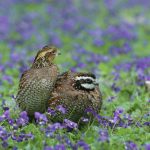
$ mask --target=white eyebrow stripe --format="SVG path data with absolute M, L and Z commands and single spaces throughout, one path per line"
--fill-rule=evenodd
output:
M 91 77 L 78 76 L 74 79 L 77 80 L 79 80 L 84 79 L 82 80 L 91 79 L 89 80 L 95 81 L 95 79 Z
M 93 84 L 83 83 L 85 84 L 81 84 L 81 86 L 87 89 L 94 89 L 95 87 L 95 85 Z

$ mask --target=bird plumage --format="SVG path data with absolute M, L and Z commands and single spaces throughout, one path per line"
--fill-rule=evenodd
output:
M 47 46 L 38 52 L 37 56 L 36 56 L 31 68 L 23 73 L 20 80 L 19 85 L 18 93 L 16 97 L 16 101 L 19 107 L 23 110 L 27 111 L 28 115 L 33 117 L 35 112 L 40 112 L 42 113 L 46 111 L 48 99 L 49 99 L 51 95 L 51 91 L 52 91 L 56 81 L 57 77 L 59 73 L 58 68 L 54 63 L 53 65 L 53 60 L 55 57 L 57 50 L 55 47 Z
M 66 72 L 58 76 L 55 86 L 54 90 L 52 91 L 52 95 L 48 102 L 48 105 L 51 109 L 58 110 L 56 109 L 58 105 L 62 105 L 66 110 L 67 111 L 66 114 L 62 114 L 57 111 L 55 112 L 57 112 L 52 119 L 52 120 L 61 122 L 66 118 L 71 120 L 75 122 L 79 122 L 81 118 L 81 117 L 85 117 L 87 116 L 85 112 L 86 109 L 90 108 L 94 110 L 94 111 L 98 113 L 100 110 L 102 103 L 102 98 L 98 83 L 96 82 L 96 78 L 93 74 L 89 73 L 76 73 L 69 71 L 70 72 Z

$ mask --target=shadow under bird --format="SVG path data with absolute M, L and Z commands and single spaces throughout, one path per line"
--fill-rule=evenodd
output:
M 58 76 L 55 86 L 55 87 L 48 102 L 48 107 L 53 110 L 55 110 L 55 112 L 54 116 L 49 117 L 53 121 L 63 122 L 63 119 L 69 119 L 77 123 L 79 123 L 82 117 L 86 117 L 93 120 L 93 116 L 92 115 L 88 116 L 85 112 L 86 109 L 90 108 L 96 112 L 97 113 L 100 111 L 102 103 L 102 98 L 98 83 L 96 82 L 96 78 L 94 74 L 90 73 L 81 73 L 77 72 L 77 73 L 69 71 Z M 66 109 L 66 112 L 67 113 L 63 114 L 59 111 L 57 111 L 57 107 L 60 105 Z
M 50 97 L 53 89 L 56 82 L 57 77 L 59 73 L 58 68 L 53 62 L 54 59 L 59 53 L 56 47 L 52 46 L 45 46 L 38 52 L 30 69 L 24 72 L 21 77 L 19 85 L 18 93 L 16 97 L 16 101 L 21 110 L 27 111 L 28 115 L 31 117 L 33 117 L 35 112 L 40 112 L 42 113 L 46 111 L 48 104 L 47 104 Z

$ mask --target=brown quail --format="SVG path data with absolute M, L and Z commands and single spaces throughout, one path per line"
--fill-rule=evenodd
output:
M 62 74 L 58 76 L 55 86 L 50 99 L 49 98 L 48 104 L 49 108 L 56 111 L 55 113 L 57 113 L 55 115 L 50 117 L 51 120 L 57 122 L 55 121 L 62 122 L 64 118 L 65 119 L 69 119 L 77 123 L 79 123 L 81 118 L 85 117 L 89 118 L 88 117 L 85 112 L 85 110 L 89 108 L 93 110 L 97 113 L 99 112 L 102 104 L 102 98 L 98 83 L 96 82 L 96 78 L 94 74 L 90 73 L 75 73 L 70 71 Z M 66 109 L 66 113 L 64 114 L 60 113 L 57 109 L 59 105 L 60 105 Z
M 58 72 L 58 67 L 54 64 L 53 63 L 54 58 L 57 56 L 58 52 L 57 48 L 53 46 L 45 46 L 38 52 L 30 69 L 24 72 L 21 77 L 19 85 L 18 93 L 16 97 L 16 101 L 19 107 L 23 110 L 27 111 L 27 112 L 30 117 L 34 116 L 35 111 L 36 112 L 40 112 L 42 113 L 46 110 L 47 106 L 48 99 L 49 99 L 57 78 Z

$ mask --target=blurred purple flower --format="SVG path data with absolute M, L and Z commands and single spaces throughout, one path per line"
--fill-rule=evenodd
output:
M 127 43 L 123 43 L 125 44 L 121 46 L 123 47 L 118 47 L 112 46 L 109 51 L 110 54 L 114 56 L 122 54 L 127 54 L 128 53 L 132 50 L 131 46 Z
M 131 141 L 127 141 L 129 142 L 125 142 L 125 150 L 138 150 L 138 149 L 137 145 L 133 142 Z
M 56 112 L 55 111 L 54 109 L 48 108 L 47 112 L 50 116 L 54 116 Z
M 49 137 L 53 136 L 53 133 L 57 130 L 59 129 L 63 129 L 65 127 L 63 126 L 59 123 L 55 123 L 53 124 L 49 124 L 47 128 L 45 128 L 45 134 L 48 138 Z
M 50 41 L 50 43 L 52 43 L 58 47 L 61 47 L 62 43 L 59 37 L 55 35 L 53 35 Z
M 121 71 L 123 70 L 124 71 L 130 71 L 132 69 L 133 65 L 132 63 L 128 62 L 123 62 L 125 63 L 121 63 L 119 64 L 114 66 L 114 68 L 118 71 L 122 70 Z
M 17 53 L 13 53 L 11 54 L 10 55 L 10 59 L 15 63 L 20 61 L 22 57 L 19 56 L 21 55 Z
M 114 113 L 113 123 L 115 123 L 116 124 L 119 120 L 120 122 L 121 117 L 120 119 L 120 115 L 123 113 L 123 109 L 121 108 L 117 108 Z
M 75 149 L 79 149 L 80 147 L 84 150 L 90 150 L 91 149 L 89 145 L 82 140 L 80 140 L 80 142 L 79 140 L 75 146 Z
M 11 136 L 12 140 L 14 140 L 18 142 L 20 142 L 31 139 L 34 139 L 34 135 L 31 133 L 26 134 L 24 133 L 18 133 L 20 134 L 16 133 L 13 133 Z
M 10 118 L 10 112 L 11 111 L 8 110 L 4 111 L 4 112 L 2 116 L 0 116 L 0 122 L 4 121 L 5 120 L 9 120 Z
M 111 87 L 113 91 L 117 92 L 116 93 L 120 92 L 121 88 L 116 86 L 116 83 L 113 83 Z
M 0 65 L 0 72 L 3 72 L 5 69 L 5 65 L 1 64 Z
M 105 142 L 109 142 L 109 135 L 107 130 L 100 130 L 99 132 L 99 136 L 98 141 Z
M 47 146 L 43 149 L 46 150 L 53 150 L 55 149 L 51 146 L 52 147 Z
M 0 139 L 3 141 L 7 141 L 11 134 L 9 132 L 8 133 L 4 127 L 0 126 Z
M 3 75 L 2 79 L 8 81 L 9 84 L 12 84 L 13 82 L 13 80 L 12 76 L 7 75 Z
M 55 146 L 55 150 L 66 150 L 65 145 L 63 144 L 59 144 L 61 145 L 57 145 Z
M 75 20 L 71 19 L 67 19 L 69 20 L 65 20 L 62 26 L 62 30 L 63 29 L 66 31 L 74 31 L 75 29 Z
M 81 69 L 86 67 L 87 65 L 85 63 L 81 62 L 80 61 L 77 65 L 77 67 L 81 68 Z
M 19 149 L 15 146 L 11 149 L 13 150 L 17 150 Z
M 78 127 L 77 123 L 71 121 L 67 119 L 64 119 L 64 125 L 69 128 L 74 129 L 76 129 Z
M 62 105 L 58 105 L 57 108 L 57 110 L 61 112 L 63 114 L 67 113 L 66 112 L 66 107 L 65 109 Z
M 29 119 L 27 115 L 27 113 L 28 112 L 25 111 L 21 112 L 19 117 L 16 121 L 16 124 L 19 126 L 24 126 L 28 123 Z
M 55 147 L 50 146 L 52 147 L 47 146 L 43 149 L 46 150 L 66 150 L 66 148 L 64 144 L 60 144 L 58 145 L 53 146 Z
M 48 120 L 45 114 L 42 114 L 38 112 L 35 112 L 35 116 L 36 122 L 40 125 L 45 125 L 48 121 Z
M 97 39 L 102 37 L 103 33 L 103 30 L 99 28 L 96 28 L 88 31 L 89 35 L 93 37 L 93 38 L 97 38 Z
M 21 35 L 23 39 L 27 40 L 27 39 L 31 38 L 32 34 L 33 34 L 35 29 L 32 23 L 32 20 L 27 16 L 28 17 L 24 16 L 22 17 L 25 17 L 21 19 L 23 20 L 21 20 L 16 24 L 18 25 L 16 29 L 17 32 Z
M 98 47 L 102 46 L 106 43 L 104 41 L 99 39 L 95 39 L 94 41 L 93 39 L 93 44 Z
M 116 97 L 114 96 L 112 96 L 107 99 L 108 102 L 113 102 L 111 101 L 115 100 Z
M 123 22 L 119 23 L 121 24 L 115 25 L 111 25 L 107 28 L 106 33 L 107 34 L 111 37 L 111 40 L 119 40 L 121 39 L 132 40 L 136 38 L 136 35 L 133 29 L 133 26 L 127 23 Z
M 0 29 L 1 39 L 5 39 L 8 35 L 8 32 L 10 28 L 9 27 L 9 23 L 10 25 L 8 16 L 4 15 L 6 16 L 0 16 Z
M 144 125 L 150 127 L 150 122 L 144 122 L 143 126 Z
M 93 115 L 96 120 L 97 120 L 99 124 L 105 127 L 109 126 L 112 127 L 113 125 L 110 120 L 106 117 L 100 116 L 97 112 L 96 113 L 93 109 L 89 108 L 84 111 L 88 114 L 89 113 Z
M 3 141 L 2 143 L 2 147 L 6 149 L 8 148 L 8 142 L 7 141 Z
M 149 69 L 150 63 L 150 57 L 143 57 L 145 58 L 140 58 L 135 60 L 134 62 L 137 70 L 143 70 L 143 71 L 147 69 L 148 67 Z
M 145 144 L 145 150 L 150 150 L 150 144 Z

